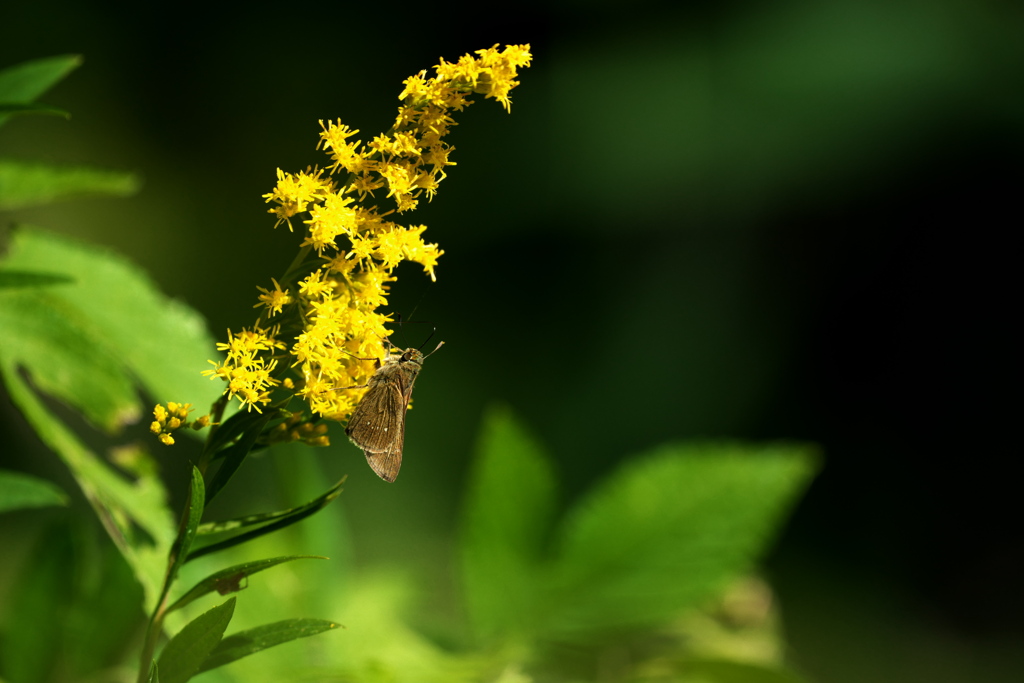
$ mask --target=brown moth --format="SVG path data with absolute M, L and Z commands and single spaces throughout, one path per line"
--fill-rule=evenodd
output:
M 402 463 L 406 414 L 415 381 L 427 356 L 414 347 L 403 350 L 390 351 L 384 361 L 377 360 L 377 369 L 367 382 L 367 390 L 350 418 L 345 430 L 351 441 L 363 450 L 369 465 L 378 476 L 390 483 L 395 481 Z M 443 341 L 434 351 L 443 346 Z

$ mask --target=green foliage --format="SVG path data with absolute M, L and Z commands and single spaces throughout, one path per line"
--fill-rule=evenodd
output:
M 536 627 L 536 617 L 539 610 L 537 588 L 543 580 L 542 551 L 553 520 L 556 489 L 554 475 L 547 457 L 505 410 L 498 410 L 491 413 L 483 425 L 462 516 L 463 522 L 460 545 L 466 606 L 477 635 L 483 639 L 513 632 L 528 632 Z
M 713 597 L 744 571 L 750 570 L 755 559 L 763 552 L 796 495 L 804 488 L 815 468 L 808 446 L 784 445 L 753 446 L 734 443 L 670 444 L 627 463 L 621 470 L 578 503 L 561 526 L 559 550 L 551 572 L 551 597 L 544 620 L 546 632 L 562 637 L 660 623 Z
M 58 505 L 67 505 L 67 495 L 51 482 L 22 473 L 0 470 L 0 513 L 10 510 L 25 508 L 42 507 Z
M 0 158 L 0 210 L 10 210 L 42 205 L 58 200 L 88 195 L 129 196 L 138 191 L 140 183 L 135 174 L 75 166 L 56 166 L 45 163 Z M 33 101 L 80 65 L 82 59 L 74 54 L 31 61 L 0 71 L 0 125 L 6 123 L 11 116 L 35 114 L 69 116 L 67 112 L 52 106 Z
M 573 506 L 556 527 L 551 526 L 555 487 L 551 470 L 541 451 L 506 411 L 497 410 L 486 418 L 462 516 L 461 556 L 466 605 L 478 637 L 489 642 L 575 643 L 582 648 L 660 628 L 716 599 L 763 555 L 786 513 L 817 468 L 813 447 L 789 444 L 755 446 L 729 442 L 668 445 L 632 459 Z M 743 674 L 738 678 L 704 672 L 700 680 L 782 680 Z M 691 664 L 679 664 L 672 675 L 682 675 Z
M 5 248 L 0 267 L 0 374 L 14 402 L 42 440 L 62 458 L 142 586 L 146 610 L 151 613 L 137 680 L 184 682 L 194 675 L 278 644 L 336 627 L 324 620 L 286 620 L 221 639 L 234 611 L 234 598 L 189 622 L 165 646 L 157 661 L 153 657 L 167 614 L 210 592 L 237 592 L 248 575 L 296 557 L 245 563 L 214 573 L 169 607 L 169 595 L 185 561 L 288 527 L 321 509 L 340 493 L 340 483 L 304 506 L 201 527 L 205 504 L 228 482 L 270 423 L 288 414 L 281 407 L 261 414 L 229 417 L 222 432 L 215 426 L 193 474 L 188 498 L 176 533 L 166 493 L 147 456 L 137 449 L 118 462 L 135 476 L 129 477 L 92 452 L 51 398 L 81 413 L 90 424 L 112 434 L 142 418 L 137 392 L 140 387 L 152 396 L 202 405 L 214 403 L 214 420 L 223 418 L 224 402 L 215 402 L 222 388 L 198 374 L 216 352 L 202 320 L 193 310 L 160 294 L 145 274 L 115 254 L 36 229 L 18 228 Z M 27 683 L 66 673 L 55 670 L 53 625 L 69 623 L 100 634 L 95 622 L 105 611 L 102 605 L 89 604 L 91 610 L 80 614 L 66 572 L 73 560 L 48 547 L 21 582 L 20 598 L 8 615 L 9 627 L 0 646 L 5 654 L 2 675 Z M 0 209 L 15 209 L 91 192 L 119 196 L 134 193 L 139 185 L 133 175 L 82 168 L 71 169 L 0 159 Z M 12 114 L 55 113 L 57 109 L 31 101 L 78 65 L 78 58 L 57 58 L 29 63 L 0 72 L 0 125 Z M 0 473 L 0 510 L 65 503 L 66 498 L 57 488 L 21 474 Z M 227 532 L 229 536 L 191 553 L 197 534 Z M 221 464 L 207 487 L 204 470 L 215 461 Z M 70 643 L 87 643 L 96 639 L 80 633 Z M 94 660 L 93 666 L 74 669 L 84 675 L 102 664 Z M 66 620 L 70 612 L 89 618 Z
M 214 346 L 200 318 L 192 311 L 160 294 L 145 275 L 117 255 L 32 228 L 15 232 L 6 257 L 0 264 L 0 271 L 17 273 L 21 286 L 0 288 L 0 372 L 14 401 L 43 441 L 62 458 L 134 570 L 147 595 L 147 605 L 155 605 L 174 531 L 162 484 L 155 476 L 130 481 L 92 452 L 40 394 L 54 398 L 80 411 L 92 423 L 110 432 L 141 418 L 136 383 L 155 396 L 181 396 L 200 401 L 212 401 L 219 389 L 196 372 Z M 34 274 L 37 285 L 28 285 L 23 275 Z
M 457 553 L 468 637 L 444 649 L 410 625 L 408 578 L 382 571 L 326 573 L 316 587 L 317 609 L 343 610 L 353 627 L 327 649 L 303 639 L 339 627 L 333 620 L 313 618 L 266 620 L 286 602 L 276 592 L 230 599 L 199 614 L 192 612 L 207 595 L 239 592 L 257 572 L 278 566 L 271 576 L 288 573 L 291 560 L 314 557 L 276 550 L 267 535 L 307 519 L 340 495 L 342 482 L 301 493 L 306 504 L 220 521 L 203 520 L 209 503 L 230 483 L 251 453 L 267 446 L 269 432 L 292 417 L 286 404 L 226 416 L 219 385 L 198 375 L 215 348 L 198 314 L 161 294 L 145 274 L 115 254 L 37 229 L 16 229 L 0 265 L 0 372 L 14 403 L 38 435 L 64 462 L 128 564 L 80 551 L 78 532 L 41 544 L 20 574 L 0 645 L 3 676 L 15 683 L 87 677 L 122 660 L 141 603 L 148 618 L 136 680 L 180 683 L 229 663 L 245 680 L 276 680 L 296 673 L 292 660 L 245 662 L 247 656 L 290 641 L 302 641 L 304 675 L 362 681 L 499 681 L 594 680 L 681 681 L 716 683 L 793 683 L 799 679 L 784 669 L 778 649 L 767 648 L 749 661 L 724 660 L 708 638 L 774 643 L 772 619 L 759 617 L 747 631 L 728 628 L 716 615 L 724 594 L 752 571 L 817 465 L 811 448 L 796 444 L 750 445 L 729 442 L 669 444 L 632 458 L 561 514 L 553 462 L 507 410 L 493 410 L 485 418 L 463 504 Z M 90 425 L 111 434 L 143 418 L 139 389 L 154 397 L 212 407 L 213 425 L 191 474 L 187 498 L 176 528 L 167 493 L 147 455 L 138 450 L 117 469 L 85 444 L 90 440 L 65 408 L 81 413 Z M 135 191 L 137 182 L 127 174 L 57 168 L 0 159 L 0 208 L 22 207 L 87 192 L 121 195 Z M 77 58 L 54 58 L 0 71 L 0 124 L 11 114 L 54 113 L 33 100 L 77 65 Z M 64 492 L 32 478 L 0 472 L 0 510 L 65 504 Z M 205 564 L 213 553 L 233 555 L 243 546 L 274 548 L 271 559 L 242 558 L 213 571 Z M 228 626 L 250 602 L 258 622 L 225 637 Z M 294 459 L 282 469 L 284 482 L 304 476 Z M 333 538 L 331 543 L 344 557 L 348 543 Z M 194 587 L 181 592 L 179 574 Z M 608 669 L 609 652 L 622 664 Z M 135 591 L 127 566 L 142 589 Z
M 300 559 L 328 559 L 321 556 L 286 556 L 255 561 L 232 566 L 208 576 L 167 608 L 167 612 L 182 608 L 198 598 L 215 591 L 222 595 L 240 590 L 242 581 L 251 575 L 282 563 Z
M 319 619 L 292 619 L 266 625 L 236 633 L 222 639 L 204 660 L 198 671 L 203 672 L 235 661 L 249 655 L 286 642 L 315 635 L 339 627 L 336 623 Z
M 220 540 L 211 540 L 206 544 L 196 549 L 188 556 L 189 560 L 220 550 L 226 549 L 299 522 L 322 509 L 340 495 L 343 479 L 318 497 L 302 505 L 285 510 L 258 514 L 236 519 L 206 524 L 199 528 L 199 534 L 212 536 L 223 534 L 229 536 Z
M 221 642 L 223 634 L 231 619 L 237 599 L 233 597 L 203 614 L 188 624 L 167 643 L 157 663 L 160 680 L 164 683 L 183 683 L 195 675 L 217 645 Z
M 57 109 L 40 104 L 33 108 L 34 100 L 60 81 L 82 63 L 81 57 L 77 55 L 64 55 L 29 61 L 0 71 L 0 118 L 0 126 L 13 114 L 51 113 Z
M 141 615 L 141 591 L 132 579 L 131 570 L 113 546 L 98 540 L 94 531 L 70 515 L 63 515 L 45 527 L 14 577 L 14 589 L 6 606 L 0 638 L 0 678 L 11 683 L 36 683 L 48 680 L 60 680 L 60 675 L 69 680 L 83 680 L 93 672 L 120 663 L 127 656 L 132 656 L 138 644 L 135 636 Z
M 13 210 L 51 203 L 55 201 L 93 195 L 123 197 L 135 194 L 140 188 L 140 181 L 134 174 L 83 167 L 54 166 L 37 162 L 25 162 L 0 158 L 0 210 Z

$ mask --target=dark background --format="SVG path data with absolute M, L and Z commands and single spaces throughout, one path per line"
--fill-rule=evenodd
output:
M 409 554 L 442 575 L 480 412 L 496 400 L 510 405 L 551 450 L 569 502 L 623 459 L 674 438 L 806 439 L 822 445 L 825 466 L 768 560 L 795 664 L 817 681 L 1017 681 L 1023 673 L 1024 558 L 1016 499 L 1018 353 L 1011 296 L 1011 231 L 1020 231 L 1024 150 L 1024 10 L 1011 2 L 804 2 L 695 4 L 558 3 L 471 10 L 355 4 L 142 9 L 132 3 L 44 3 L 0 9 L 0 66 L 54 54 L 81 53 L 85 65 L 42 99 L 72 111 L 72 120 L 24 117 L 0 130 L 0 151 L 7 156 L 136 171 L 146 184 L 131 200 L 89 199 L 3 216 L 108 245 L 147 268 L 165 291 L 203 312 L 215 336 L 251 323 L 256 289 L 284 271 L 298 238 L 274 225 L 260 196 L 273 187 L 275 169 L 298 170 L 325 160 L 315 149 L 319 119 L 342 118 L 368 140 L 391 125 L 402 79 L 423 68 L 496 43 L 532 43 L 535 65 L 522 73 L 510 116 L 492 101 L 481 101 L 458 118 L 453 167 L 433 203 L 408 216 L 445 250 L 433 286 L 416 265 L 400 268 L 394 308 L 435 324 L 447 347 L 431 358 L 417 388 L 401 480 L 392 487 L 377 481 L 338 431 L 325 466 L 350 476 L 344 500 L 365 563 Z M 3 466 L 43 473 L 70 486 L 56 458 L 40 448 L 2 397 Z M 419 346 L 431 326 L 404 326 L 404 343 Z

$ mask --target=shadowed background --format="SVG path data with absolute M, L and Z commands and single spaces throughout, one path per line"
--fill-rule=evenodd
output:
M 402 78 L 492 43 L 532 43 L 535 65 L 522 72 L 509 117 L 494 101 L 480 101 L 458 118 L 452 167 L 434 202 L 402 219 L 430 226 L 425 236 L 445 249 L 433 286 L 416 265 L 400 268 L 394 310 L 431 324 L 402 326 L 399 343 L 419 346 L 435 327 L 447 346 L 427 362 L 408 421 L 405 463 L 395 486 L 378 481 L 337 427 L 332 448 L 317 452 L 331 476 L 350 475 L 342 501 L 351 523 L 359 563 L 418 563 L 444 585 L 465 472 L 483 406 L 507 402 L 550 449 L 569 501 L 623 459 L 667 440 L 690 437 L 793 438 L 821 443 L 826 465 L 769 559 L 769 576 L 779 593 L 793 661 L 817 681 L 1011 681 L 1021 677 L 1022 543 L 1014 518 L 1009 388 L 1019 364 L 1011 354 L 1010 229 L 1019 224 L 1024 138 L 1022 11 L 1011 2 L 811 2 L 734 2 L 706 7 L 635 3 L 625 16 L 618 4 L 521 5 L 502 22 L 474 12 L 432 23 L 362 5 L 318 6 L 315 13 L 281 16 L 281 5 L 143 14 L 131 3 L 48 3 L 0 9 L 0 66 L 54 54 L 81 53 L 85 65 L 41 100 L 72 111 L 71 121 L 24 116 L 0 130 L 0 149 L 7 156 L 137 171 L 145 188 L 130 200 L 86 199 L 4 216 L 3 223 L 32 223 L 116 249 L 148 270 L 164 291 L 202 311 L 217 339 L 252 322 L 254 297 L 289 264 L 299 238 L 274 225 L 263 201 L 279 168 L 293 172 L 327 159 L 315 149 L 319 119 L 342 119 L 369 140 L 392 122 Z M 4 395 L 1 404 L 3 466 L 43 474 L 75 489 L 55 457 L 40 448 Z M 255 463 L 237 486 L 257 499 L 273 488 L 273 471 Z M 169 479 L 184 481 L 184 452 L 161 456 Z

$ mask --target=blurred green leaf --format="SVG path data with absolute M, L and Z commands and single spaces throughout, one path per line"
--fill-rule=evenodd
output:
M 276 645 L 300 638 L 303 638 L 340 627 L 336 623 L 320 619 L 307 618 L 286 620 L 250 629 L 225 637 L 202 664 L 200 672 L 216 668 Z
M 69 284 L 75 281 L 68 276 L 53 273 L 12 270 L 0 270 L 0 289 L 27 287 L 41 287 L 60 284 Z
M 267 559 L 235 565 L 215 573 L 204 579 L 166 609 L 167 613 L 181 608 L 202 596 L 215 591 L 222 595 L 240 590 L 240 584 L 241 580 L 251 575 L 282 563 L 300 559 L 328 559 L 322 556 L 302 555 L 294 555 Z
M 140 382 L 150 394 L 162 401 L 190 402 L 202 409 L 222 394 L 223 386 L 199 374 L 218 353 L 200 315 L 183 304 L 162 295 L 142 270 L 110 251 L 36 229 L 22 228 L 15 233 L 3 268 L 46 273 L 73 279 L 75 285 L 14 292 L 0 290 L 0 316 L 7 303 L 20 309 L 20 317 L 46 319 L 21 322 L 34 330 L 51 324 L 82 339 L 78 345 L 63 337 L 47 340 L 53 347 L 45 362 L 22 363 L 38 384 L 37 373 L 74 373 L 84 354 L 79 347 L 90 343 L 104 347 L 102 352 L 96 351 L 94 364 L 106 366 L 113 359 Z M 119 401 L 132 397 L 131 406 L 123 403 L 108 407 L 99 423 L 108 427 L 138 413 L 134 392 L 121 381 Z M 26 354 L 40 339 L 21 340 L 18 328 L 0 324 L 0 353 L 7 357 L 7 345 L 17 342 Z M 86 410 L 97 400 L 88 385 L 76 386 L 75 390 L 56 394 L 81 409 Z M 51 385 L 43 390 L 58 392 L 64 387 Z M 122 376 L 124 371 L 108 370 Z M 45 335 L 46 329 L 39 329 L 38 334 Z
M 0 70 L 0 103 L 9 104 L 30 103 L 82 64 L 82 58 L 78 55 L 63 55 L 28 61 Z M 0 112 L 0 126 L 9 118 Z
M 804 683 L 805 679 L 786 669 L 728 660 L 698 659 L 684 659 L 671 676 L 662 680 L 683 683 Z M 661 679 L 654 677 L 640 679 L 646 683 L 654 683 Z
M 54 106 L 38 103 L 15 104 L 5 103 L 0 103 L 0 116 L 7 115 L 28 115 L 32 114 L 53 115 L 61 116 L 65 118 L 70 118 L 70 113 L 65 110 Z
M 0 159 L 0 210 L 11 210 L 48 204 L 55 201 L 85 196 L 105 196 L 124 197 L 134 195 L 141 186 L 139 178 L 131 173 L 84 167 L 60 167 L 42 163 Z
M 153 475 L 130 481 L 93 454 L 36 393 L 46 394 L 78 409 L 94 424 L 111 431 L 142 417 L 133 380 L 138 380 L 155 397 L 203 404 L 214 400 L 222 388 L 199 375 L 215 348 L 197 313 L 161 295 L 143 273 L 112 253 L 37 230 L 23 229 L 14 233 L 4 264 L 5 270 L 50 275 L 71 281 L 67 286 L 0 288 L 0 370 L 13 399 L 42 440 L 64 460 L 116 544 L 128 560 L 144 588 L 149 610 L 154 606 L 166 571 L 166 557 L 174 537 L 174 526 L 161 482 Z
M 127 370 L 103 338 L 103 333 L 89 318 L 88 313 L 77 309 L 61 295 L 67 287 L 0 290 L 0 353 L 8 381 L 12 381 L 19 367 L 25 369 L 36 389 L 77 408 L 94 424 L 108 431 L 116 431 L 121 425 L 139 420 L 140 411 L 133 383 Z
M 94 526 L 72 513 L 62 514 L 37 537 L 34 549 L 6 587 L 2 612 L 5 626 L 0 643 L 0 677 L 10 681 L 83 680 L 122 659 L 133 640 L 142 616 L 139 607 L 141 593 L 125 561 L 108 542 L 99 543 Z
M 618 629 L 656 624 L 706 600 L 746 569 L 764 552 L 791 506 L 816 469 L 812 447 L 801 445 L 748 445 L 733 443 L 667 445 L 648 455 L 630 461 L 573 509 L 561 528 L 561 551 L 553 570 L 548 612 L 542 628 L 548 635 L 569 638 Z
M 7 339 L 0 337 L 0 370 L 12 399 L 43 442 L 61 457 L 67 465 L 107 531 L 131 566 L 145 593 L 147 610 L 155 606 L 166 567 L 166 558 L 173 539 L 173 521 L 166 504 L 166 493 L 160 481 L 156 477 L 141 478 L 133 482 L 127 480 L 88 449 L 49 409 L 23 379 L 17 367 L 8 356 Z M 0 313 L 4 307 L 3 295 L 0 293 Z
M 503 632 L 529 630 L 533 625 L 539 565 L 543 545 L 550 530 L 554 508 L 556 483 L 548 459 L 540 448 L 515 421 L 507 409 L 493 409 L 485 418 L 463 508 L 460 545 L 463 582 L 468 613 L 478 635 L 487 638 Z
M 12 681 L 24 681 L 28 683 L 47 680 L 62 647 L 64 622 L 73 599 L 74 582 L 73 573 L 75 567 L 73 547 L 69 534 L 53 526 L 40 540 L 20 575 L 10 596 L 10 603 L 6 610 L 4 636 L 0 641 L 0 674 Z
M 23 473 L 0 470 L 0 512 L 17 509 L 37 507 L 60 506 L 67 505 L 68 497 L 61 489 L 51 482 Z
M 205 536 L 224 533 L 241 532 L 220 541 L 213 541 L 194 550 L 187 559 L 191 560 L 207 554 L 228 548 L 294 524 L 317 512 L 340 495 L 345 479 L 344 477 L 329 490 L 308 503 L 286 510 L 260 514 L 214 523 L 207 523 L 200 526 L 198 533 Z M 252 530 L 240 531 L 248 528 Z
M 224 603 L 204 613 L 188 624 L 166 644 L 158 660 L 161 683 L 183 683 L 199 672 L 201 666 L 220 641 L 232 617 L 236 599 L 233 597 Z

